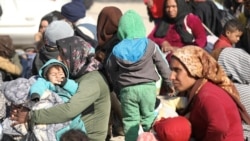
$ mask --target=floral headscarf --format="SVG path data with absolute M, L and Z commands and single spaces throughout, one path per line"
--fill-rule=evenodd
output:
M 213 57 L 209 55 L 206 51 L 201 48 L 197 46 L 183 46 L 185 47 L 176 50 L 173 54 L 173 56 L 179 59 L 184 65 L 187 69 L 191 76 L 199 79 L 203 80 L 203 81 L 196 81 L 200 83 L 199 88 L 198 86 L 196 90 L 194 90 L 193 96 L 189 97 L 189 101 L 191 101 L 192 97 L 197 94 L 198 94 L 199 89 L 201 88 L 204 83 L 204 80 L 208 80 L 209 81 L 215 84 L 225 90 L 233 99 L 236 103 L 238 107 L 241 114 L 241 116 L 246 123 L 250 124 L 250 118 L 246 111 L 245 107 L 244 107 L 240 101 L 239 94 L 236 88 L 224 71 Z
M 71 37 L 62 39 L 57 41 L 57 45 L 59 50 L 59 53 L 64 61 L 66 61 L 69 70 L 70 76 L 70 78 L 75 79 L 80 77 L 80 76 L 92 71 L 99 70 L 102 66 L 99 61 L 97 61 L 94 57 L 94 48 L 87 42 L 81 38 L 77 36 L 73 36 Z

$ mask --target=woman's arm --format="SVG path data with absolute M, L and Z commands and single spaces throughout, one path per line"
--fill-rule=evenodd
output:
M 163 38 L 155 37 L 155 35 L 154 35 L 157 29 L 158 29 L 158 25 L 155 25 L 155 26 L 148 36 L 148 38 L 155 42 L 156 43 L 160 46 L 161 46 L 161 45 L 165 40 L 164 36 Z
M 202 22 L 199 18 L 199 17 L 193 14 L 189 14 L 187 18 L 187 26 L 191 29 L 194 39 L 195 39 L 194 44 L 195 45 L 196 45 L 203 48 L 206 46 L 207 40 L 207 36 L 206 31 L 202 24 Z
M 80 80 L 78 89 L 75 95 L 73 95 L 69 102 L 62 104 L 60 104 L 51 108 L 39 110 L 31 111 L 31 118 L 32 122 L 37 123 L 47 124 L 65 122 L 72 119 L 72 118 L 76 116 L 82 112 L 97 100 L 100 94 L 100 89 L 99 84 L 96 79 L 93 79 L 89 77 L 87 79 L 86 77 Z
M 70 100 L 66 103 L 57 105 L 53 107 L 46 109 L 36 110 L 28 112 L 30 110 L 17 107 L 13 107 L 11 111 L 11 118 L 14 122 L 13 126 L 14 125 L 24 123 L 28 121 L 29 123 L 30 121 L 31 126 L 35 124 L 48 124 L 65 122 L 70 120 L 82 112 L 86 109 L 98 99 L 100 95 L 99 77 L 95 77 L 96 72 L 88 72 L 90 73 L 86 74 L 79 79 L 79 87 L 75 95 L 72 96 Z

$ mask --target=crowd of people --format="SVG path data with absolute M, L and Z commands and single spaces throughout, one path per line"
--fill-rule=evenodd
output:
M 225 3 L 233 18 L 224 21 L 220 20 L 219 10 L 211 0 L 144 0 L 149 16 L 149 20 L 154 22 L 154 27 L 147 36 L 146 27 L 139 13 L 132 9 L 123 12 L 117 6 L 107 6 L 102 8 L 96 20 L 85 15 L 87 7 L 82 0 L 74 0 L 62 6 L 61 11 L 51 11 L 41 19 L 38 32 L 34 33 L 35 49 L 27 49 L 25 54 L 18 54 L 15 50 L 10 35 L 0 35 L 0 103 L 1 134 L 0 139 L 4 141 L 11 140 L 68 141 L 109 141 L 112 136 L 117 135 L 124 136 L 125 141 L 229 141 L 246 141 L 250 139 L 250 98 L 248 94 L 250 89 L 250 74 L 247 70 L 250 64 L 249 46 L 247 38 L 250 18 L 249 14 L 250 8 L 248 0 L 231 0 L 232 4 Z M 162 81 L 159 95 L 164 96 L 164 100 L 158 98 L 156 84 L 158 80 Z M 208 39 L 209 34 L 219 38 L 210 45 Z M 214 9 L 207 12 L 209 8 Z

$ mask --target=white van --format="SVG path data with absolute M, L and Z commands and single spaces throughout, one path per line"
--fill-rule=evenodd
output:
M 70 2 L 70 0 L 0 0 L 0 4 L 2 8 L 2 15 L 0 18 L 0 35 L 10 35 L 16 48 L 24 48 L 28 46 L 33 46 L 34 42 L 34 36 L 37 31 L 38 33 L 38 30 L 41 18 L 48 13 L 52 11 L 56 10 L 60 11 L 62 5 L 63 5 L 68 2 Z

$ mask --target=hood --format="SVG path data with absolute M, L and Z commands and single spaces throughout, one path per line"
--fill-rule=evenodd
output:
M 43 78 L 45 78 L 45 75 L 44 75 L 48 70 L 51 66 L 56 65 L 60 65 L 63 69 L 64 72 L 66 76 L 66 78 L 69 78 L 69 72 L 66 66 L 61 62 L 56 59 L 52 59 L 48 60 L 40 69 L 39 72 L 39 76 Z
M 138 13 L 133 10 L 128 10 L 128 11 L 124 13 L 124 14 L 120 19 L 118 29 L 118 37 L 120 40 L 124 39 L 128 39 L 141 38 L 146 37 L 146 30 L 145 26 L 141 17 Z
M 149 42 L 147 38 L 142 38 L 138 39 L 130 40 L 128 39 L 122 40 L 120 43 L 115 46 L 112 52 L 113 54 L 117 59 L 117 64 L 119 64 L 119 66 L 125 69 L 132 71 L 140 70 L 141 68 L 145 67 L 145 63 L 148 62 L 148 59 L 152 59 L 152 54 L 153 56 L 155 47 L 149 47 Z

